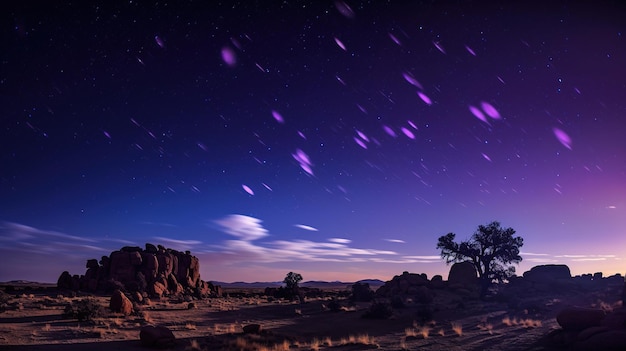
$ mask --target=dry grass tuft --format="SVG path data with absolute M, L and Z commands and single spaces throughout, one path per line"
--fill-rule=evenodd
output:
M 512 321 L 509 316 L 507 316 L 503 318 L 502 321 L 503 324 L 510 327 L 511 326 L 513 325 Z
M 445 332 L 443 328 L 439 330 L 438 335 L 443 336 L 445 336 Z
M 451 325 L 453 332 L 459 336 L 462 336 L 463 334 L 463 329 L 461 324 L 460 323 L 452 322 Z
M 541 320 L 536 320 L 528 318 L 520 321 L 520 323 L 523 327 L 528 328 L 537 328 L 542 326 L 542 324 Z
M 310 350 L 317 351 L 319 350 L 320 345 L 320 341 L 316 338 L 314 338 L 310 343 L 309 348 L 310 346 Z
M 426 339 L 430 336 L 429 335 L 431 328 L 426 326 L 425 326 L 420 329 L 419 334 L 425 339 Z
M 190 330 L 196 330 L 197 328 L 195 324 L 191 322 L 187 322 L 185 325 L 185 329 Z
M 340 342 L 340 345 L 374 345 L 378 346 L 378 345 L 373 337 L 372 337 L 367 334 L 360 334 L 355 336 L 353 335 L 348 336 L 348 338 L 342 338 Z

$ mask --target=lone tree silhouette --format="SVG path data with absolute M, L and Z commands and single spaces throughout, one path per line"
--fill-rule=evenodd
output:
M 303 277 L 299 273 L 289 272 L 286 276 L 283 281 L 283 283 L 285 283 L 287 289 L 291 289 L 295 291 L 298 289 L 298 283 L 303 280 Z
M 458 243 L 454 242 L 456 234 L 452 233 L 442 236 L 438 239 L 437 248 L 441 250 L 441 257 L 445 259 L 446 263 L 468 261 L 472 262 L 477 271 L 482 284 L 481 296 L 485 295 L 489 286 L 495 280 L 500 282 L 512 276 L 515 272 L 515 268 L 510 264 L 517 264 L 523 260 L 518 251 L 523 244 L 523 238 L 514 236 L 515 230 L 511 228 L 502 228 L 498 221 L 494 221 L 486 225 L 480 225 L 469 240 Z

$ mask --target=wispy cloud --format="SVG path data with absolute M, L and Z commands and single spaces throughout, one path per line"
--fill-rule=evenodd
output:
M 262 221 L 259 219 L 244 215 L 234 214 L 215 221 L 216 224 L 220 225 L 225 232 L 242 240 L 249 241 L 260 239 L 268 235 L 267 230 L 261 225 Z
M 536 263 L 559 263 L 593 261 L 605 261 L 611 259 L 620 260 L 617 256 L 612 254 L 600 255 L 572 254 L 561 254 L 553 255 L 545 253 L 537 253 L 521 252 L 520 255 L 524 256 L 524 259 L 524 261 Z M 526 256 L 531 256 L 529 257 L 525 257 Z
M 334 243 L 347 244 L 351 243 L 351 240 L 343 238 L 331 238 L 327 240 Z
M 581 260 L 582 259 L 592 259 L 596 260 L 599 259 L 614 258 L 617 256 L 615 255 L 571 255 L 565 254 L 567 255 L 557 255 L 553 257 L 562 258 L 568 258 Z
M 442 260 L 441 256 L 429 255 L 425 256 L 402 256 L 407 259 L 428 260 L 442 261 L 440 260 Z
M 543 253 L 538 253 L 524 252 L 520 252 L 520 255 L 523 256 L 549 256 L 549 254 Z
M 54 231 L 44 230 L 22 224 L 10 222 L 3 222 L 0 226 L 0 230 L 3 234 L 3 240 L 18 240 L 18 241 L 31 239 L 54 238 L 85 242 L 95 242 L 95 240 L 66 234 Z
M 537 263 L 554 263 L 559 262 L 558 260 L 550 258 L 536 257 L 533 257 L 529 258 L 525 258 L 524 261 L 532 262 Z
M 297 224 L 293 226 L 304 230 L 311 231 L 318 231 L 318 229 L 314 227 L 306 225 L 301 224 Z
M 230 258 L 234 262 L 241 263 L 241 259 L 245 257 L 246 262 L 261 262 L 310 261 L 333 262 L 359 262 L 372 261 L 376 258 L 399 255 L 394 251 L 352 247 L 351 239 L 341 238 L 330 238 L 325 241 L 299 240 L 276 240 L 268 242 L 257 242 L 256 240 L 269 236 L 269 231 L 262 226 L 262 220 L 253 217 L 241 215 L 231 215 L 214 222 L 219 224 L 224 232 L 237 238 L 239 240 L 227 240 L 216 246 L 217 251 Z
M 175 239 L 163 237 L 154 237 L 154 239 L 160 244 L 172 249 L 181 250 L 191 250 L 198 246 L 198 245 L 202 244 L 202 241 L 194 240 L 185 240 Z
M 386 241 L 394 243 L 407 243 L 403 240 L 397 239 L 383 239 Z

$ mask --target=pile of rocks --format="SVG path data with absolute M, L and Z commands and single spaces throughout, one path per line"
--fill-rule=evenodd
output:
M 544 340 L 544 344 L 551 347 L 566 348 L 572 350 L 601 350 L 605 351 L 614 350 L 626 350 L 626 308 L 624 307 L 614 310 L 608 313 L 602 310 L 598 309 L 575 307 L 567 307 L 558 313 L 556 318 L 558 323 L 562 329 L 556 331 L 548 335 Z
M 57 282 L 57 286 L 61 289 L 89 291 L 111 291 L 117 289 L 133 292 L 147 293 L 156 297 L 186 293 L 196 294 L 200 297 L 221 295 L 221 289 L 200 279 L 200 267 L 199 260 L 188 251 L 182 252 L 147 243 L 144 248 L 127 246 L 113 252 L 108 256 L 103 256 L 100 261 L 93 259 L 88 260 L 86 264 L 87 271 L 83 276 L 71 275 L 66 271 L 62 273 Z

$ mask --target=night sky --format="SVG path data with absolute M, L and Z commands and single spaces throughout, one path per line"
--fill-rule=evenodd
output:
M 574 274 L 599 272 L 626 274 L 626 6 L 619 1 L 335 1 L 234 2 L 196 1 L 146 2 L 134 1 L 26 1 L 0 5 L 2 31 L 0 93 L 0 281 L 19 279 L 54 282 L 63 270 L 82 275 L 87 259 L 98 258 L 126 245 L 158 244 L 191 252 L 200 258 L 202 279 L 228 281 L 278 281 L 289 271 L 301 272 L 305 280 L 388 279 L 405 271 L 447 275 L 448 269 L 436 249 L 437 238 L 453 231 L 459 240 L 469 238 L 478 225 L 497 220 L 525 239 L 518 274 L 540 263 L 567 263 Z

